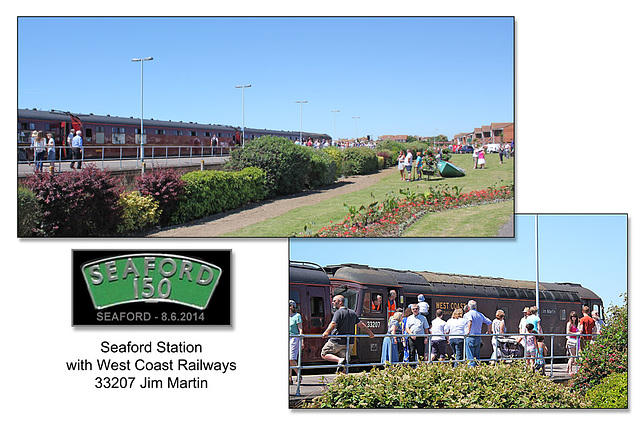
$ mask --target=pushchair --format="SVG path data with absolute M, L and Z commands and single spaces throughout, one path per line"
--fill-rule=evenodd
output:
M 515 359 L 519 359 L 523 358 L 524 354 L 524 350 L 522 346 L 517 342 L 515 338 L 507 337 L 496 337 L 497 344 L 498 350 L 497 355 L 498 359 L 503 359 L 508 363 Z

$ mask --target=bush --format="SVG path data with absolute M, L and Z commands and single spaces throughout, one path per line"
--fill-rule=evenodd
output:
M 159 220 L 160 224 L 165 225 L 170 223 L 172 215 L 178 208 L 180 202 L 184 196 L 185 191 L 184 188 L 186 184 L 175 170 L 166 168 L 158 168 L 146 172 L 144 176 L 137 178 L 135 186 L 141 195 L 146 196 L 152 196 L 159 204 L 159 208 L 162 212 Z
M 336 178 L 337 170 L 336 162 L 331 155 L 330 155 L 323 150 L 310 149 L 310 168 L 306 183 L 309 188 L 315 188 L 330 184 L 334 182 Z
M 378 160 L 374 150 L 364 147 L 349 147 L 343 151 L 343 171 L 344 176 L 369 174 L 378 171 Z
M 343 154 L 342 150 L 338 147 L 327 147 L 322 149 L 322 153 L 323 152 L 330 156 L 336 165 L 336 174 L 334 178 L 337 179 L 343 175 L 342 170 L 342 164 Z
M 128 233 L 147 228 L 152 226 L 158 223 L 161 213 L 158 202 L 151 195 L 145 196 L 141 195 L 138 191 L 130 191 L 132 192 L 122 193 L 118 202 L 122 209 L 122 218 L 120 223 L 117 228 L 118 233 Z
M 243 205 L 249 202 L 261 200 L 266 196 L 267 192 L 265 172 L 256 167 L 250 167 L 238 172 L 230 172 L 209 170 L 192 172 L 183 175 L 182 179 L 186 185 L 185 190 L 185 195 L 174 214 L 171 220 L 177 223 L 199 218 L 232 209 Z
M 628 371 L 628 320 L 627 299 L 625 294 L 624 307 L 609 307 L 608 324 L 602 328 L 601 334 L 595 338 L 591 344 L 587 344 L 581 351 L 578 359 L 579 369 L 573 378 L 571 386 L 576 391 L 583 393 L 600 383 L 603 379 L 615 373 L 622 373 Z
M 239 171 L 247 167 L 256 167 L 262 169 L 266 174 L 266 183 L 269 197 L 297 192 L 303 190 L 307 181 L 307 177 L 310 171 L 311 154 L 308 148 L 297 145 L 283 137 L 265 136 L 247 143 L 244 149 L 234 150 L 229 160 L 225 166 L 225 170 Z
M 398 154 L 393 152 L 394 151 L 383 149 L 379 149 L 376 153 L 378 157 L 382 157 L 384 160 L 383 168 L 382 166 L 380 169 L 385 168 L 387 168 L 397 164 L 397 160 Z
M 587 400 L 590 401 L 590 407 L 595 408 L 614 408 L 623 409 L 628 407 L 628 374 L 625 372 L 613 374 L 607 377 L 600 383 L 587 391 L 586 396 Z
M 368 373 L 363 373 L 337 376 L 322 396 L 315 398 L 308 407 L 317 408 L 512 408 L 524 409 L 545 408 L 582 408 L 586 406 L 577 395 L 564 386 L 554 383 L 543 375 L 533 374 L 521 364 L 480 365 L 474 369 L 465 365 L 455 368 L 445 364 L 421 364 L 416 368 L 401 365 L 389 366 L 383 370 L 374 369 Z
M 34 192 L 43 215 L 43 221 L 42 230 L 46 236 L 68 237 L 75 236 L 106 236 L 115 234 L 121 215 L 121 209 L 118 203 L 119 195 L 122 190 L 118 179 L 111 176 L 108 172 L 99 170 L 92 166 L 88 166 L 76 172 L 66 172 L 58 174 L 37 173 L 26 179 L 26 185 Z
M 35 195 L 32 191 L 25 187 L 19 185 L 18 190 L 18 237 L 31 237 L 40 235 L 43 231 L 40 228 L 42 221 L 43 215 Z

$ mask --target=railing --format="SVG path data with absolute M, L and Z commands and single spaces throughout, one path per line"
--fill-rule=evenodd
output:
M 43 163 L 43 169 L 52 167 L 61 173 L 63 163 L 80 162 L 88 161 L 99 164 L 103 170 L 106 162 L 113 166 L 113 162 L 119 162 L 119 168 L 123 169 L 123 162 L 127 161 L 131 163 L 135 162 L 136 168 L 141 166 L 141 151 L 139 146 L 109 145 L 103 146 L 85 146 L 81 151 L 81 159 L 63 158 L 63 150 L 71 151 L 71 147 L 55 146 L 55 160 L 48 160 L 45 151 L 45 158 L 40 161 L 35 159 L 35 148 L 28 146 L 18 146 L 18 165 L 33 164 L 35 170 L 39 163 Z M 183 161 L 188 161 L 188 164 L 193 165 L 195 160 L 200 160 L 218 158 L 222 159 L 229 156 L 232 150 L 239 147 L 191 146 L 144 146 L 144 162 L 153 162 L 164 161 L 167 167 L 170 159 L 177 159 L 179 167 Z M 85 150 L 91 150 L 93 154 L 85 158 Z M 28 160 L 28 154 L 31 154 L 32 159 Z
M 475 360 L 479 362 L 501 362 L 519 360 L 534 360 L 541 358 L 535 355 L 531 356 L 526 355 L 526 348 L 525 337 L 532 334 L 464 334 L 380 334 L 373 337 L 376 338 L 393 337 L 398 338 L 421 337 L 425 338 L 425 360 L 421 363 L 463 363 L 468 362 L 466 348 L 467 338 L 474 337 L 485 337 L 508 338 L 515 339 L 522 336 L 523 348 L 522 357 L 511 357 L 481 358 Z M 551 343 L 548 349 L 550 353 L 542 358 L 549 367 L 549 376 L 554 378 L 554 360 L 560 358 L 575 359 L 579 358 L 580 343 L 589 336 L 592 340 L 598 335 L 594 334 L 585 334 L 571 333 L 569 334 L 533 334 L 537 336 L 550 337 Z M 301 377 L 300 372 L 305 369 L 344 368 L 346 373 L 352 368 L 394 365 L 416 365 L 422 362 L 418 360 L 406 362 L 402 361 L 394 362 L 374 362 L 350 364 L 350 339 L 359 338 L 374 339 L 365 334 L 357 335 L 332 335 L 328 338 L 346 338 L 347 349 L 344 364 L 315 365 L 302 366 L 302 349 L 299 348 L 297 366 L 290 366 L 289 369 L 298 370 L 296 396 L 300 396 Z M 455 359 L 431 360 L 431 343 L 433 337 L 463 337 L 463 358 L 459 360 Z M 576 356 L 568 354 L 560 355 L 554 354 L 554 339 L 565 339 L 569 336 L 577 337 Z M 290 338 L 322 338 L 322 335 L 300 334 L 302 335 L 290 335 Z

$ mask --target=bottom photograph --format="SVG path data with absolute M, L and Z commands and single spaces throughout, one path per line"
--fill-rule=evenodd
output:
M 515 219 L 515 239 L 290 239 L 288 367 L 290 409 L 350 408 L 394 408 L 579 409 L 628 407 L 627 238 L 627 215 L 518 214 Z

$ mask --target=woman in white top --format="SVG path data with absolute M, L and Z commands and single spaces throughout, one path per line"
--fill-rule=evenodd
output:
M 467 320 L 463 318 L 464 312 L 462 308 L 456 308 L 453 313 L 451 318 L 446 323 L 444 329 L 446 334 L 450 334 L 448 338 L 449 343 L 453 350 L 455 357 L 454 367 L 458 365 L 458 361 L 462 361 L 464 353 L 464 339 L 465 329 L 468 322 Z
M 401 181 L 404 181 L 405 177 L 404 173 L 405 169 L 405 165 L 404 164 L 405 160 L 405 156 L 404 151 L 401 150 L 399 155 L 398 158 L 398 170 L 400 170 L 401 177 Z
M 501 336 L 505 334 L 506 330 L 505 324 L 504 320 L 505 314 L 503 310 L 497 310 L 496 317 L 493 321 L 491 327 L 492 334 L 498 334 Z M 498 344 L 497 339 L 498 337 L 494 335 L 491 340 L 492 343 L 493 351 L 491 358 L 492 359 L 491 364 L 495 364 L 498 357 Z
M 53 137 L 52 133 L 47 133 L 47 160 L 51 162 L 50 165 L 52 168 L 54 165 L 53 161 L 54 162 L 56 158 L 55 151 L 55 141 Z
M 38 131 L 32 141 L 32 147 L 34 148 L 34 152 L 35 170 L 42 172 L 43 170 L 43 162 L 46 156 L 46 140 L 42 131 Z

